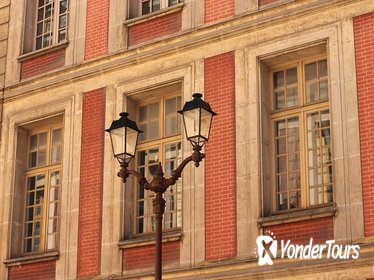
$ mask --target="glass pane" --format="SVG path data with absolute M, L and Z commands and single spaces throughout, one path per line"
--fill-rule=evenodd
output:
M 298 152 L 300 150 L 299 147 L 299 136 L 297 135 L 290 135 L 292 136 L 288 136 L 288 148 L 287 153 L 291 153 Z
M 284 86 L 284 71 L 278 71 L 280 72 L 275 72 L 273 76 L 274 82 L 273 80 L 273 85 L 274 89 L 279 88 Z
M 52 149 L 52 163 L 55 163 L 60 162 L 60 147 L 59 145 L 57 146 L 53 146 Z
M 284 103 L 285 99 L 284 91 L 277 91 L 279 92 L 275 92 L 275 108 L 278 109 L 284 109 L 285 105 Z
M 143 141 L 147 139 L 148 130 L 148 126 L 145 122 L 144 124 L 139 124 L 139 128 L 142 132 L 143 130 L 143 133 L 140 133 L 139 136 L 139 141 Z
M 48 211 L 49 211 L 48 216 L 49 217 L 51 218 L 54 217 L 58 216 L 58 203 L 50 203 Z
M 289 118 L 287 121 L 287 129 L 288 127 L 287 133 L 290 134 L 297 134 L 299 131 L 299 124 L 298 117 L 292 117 L 294 118 Z
M 327 201 L 326 202 L 328 203 L 333 202 L 333 189 L 332 185 L 328 185 L 326 188 L 327 197 Z
M 34 199 L 35 198 L 34 195 L 35 193 L 33 192 L 29 192 L 31 193 L 27 193 L 27 205 L 30 206 L 28 205 L 33 205 L 35 204 Z
M 278 139 L 276 139 L 276 152 L 274 152 L 278 155 L 285 154 L 286 152 L 286 137 L 282 137 Z
M 166 152 L 166 159 L 173 159 L 177 156 L 176 151 L 176 145 L 174 144 L 169 144 L 168 146 L 167 144 L 165 148 Z
M 153 103 L 155 104 L 150 104 L 149 107 L 149 116 L 150 120 L 158 120 L 159 118 L 159 104 L 157 103 Z
M 34 177 L 29 177 L 28 180 L 28 190 L 34 190 L 35 188 L 35 177 L 33 176 Z
M 287 172 L 287 157 L 285 156 L 281 156 L 276 158 L 276 173 L 280 173 Z
M 328 84 L 327 80 L 322 80 L 324 81 L 320 81 L 320 100 L 327 100 L 328 98 Z
M 44 0 L 39 0 L 38 3 L 38 5 L 39 7 L 44 5 Z
M 46 151 L 44 148 L 43 150 L 39 150 L 38 154 L 37 155 L 37 165 L 39 166 L 46 165 Z
M 322 60 L 324 61 L 319 61 L 318 64 L 319 77 L 324 77 L 328 75 L 327 70 L 327 60 Z
M 287 190 L 287 174 L 282 174 L 280 175 L 276 175 L 276 191 L 279 192 L 286 192 Z
M 297 67 L 286 70 L 286 83 L 287 85 L 296 84 L 297 82 L 297 68 L 295 68 Z
M 289 208 L 291 209 L 295 208 L 299 208 L 301 205 L 301 195 L 300 191 L 295 191 L 297 192 L 290 192 L 290 196 L 289 197 L 290 201 L 289 204 L 290 202 Z
M 322 168 L 314 168 L 309 170 L 309 186 L 313 186 L 320 185 L 322 184 L 321 169 Z
M 170 6 L 178 4 L 178 1 L 180 0 L 169 0 L 169 6 Z
M 148 119 L 148 106 L 143 106 L 139 107 L 139 122 L 146 122 Z
M 34 208 L 32 207 L 28 207 L 30 208 L 26 208 L 26 221 L 33 221 L 34 217 Z M 32 205 L 33 203 L 32 204 L 28 204 L 28 205 Z M 30 199 L 30 197 L 27 198 Z M 29 194 L 28 195 L 29 197 Z
M 26 253 L 31 252 L 32 244 L 32 239 L 26 239 L 24 242 L 24 250 Z
M 331 162 L 331 148 L 329 147 L 326 147 L 322 148 L 322 160 L 323 164 L 330 164 Z
M 59 29 L 66 27 L 67 16 L 65 15 L 61 16 L 59 18 Z
M 42 37 L 37 37 L 36 42 L 36 49 L 41 49 L 42 47 Z
M 321 187 L 317 187 L 315 188 L 310 188 L 309 193 L 310 206 L 311 205 L 315 205 L 323 203 L 323 188 Z
M 173 135 L 177 133 L 177 118 L 176 116 L 174 117 L 170 117 L 165 119 L 165 134 L 166 136 Z
M 314 80 L 317 79 L 317 66 L 315 62 L 310 64 L 305 65 L 305 77 L 306 81 Z
M 67 10 L 67 1 L 65 0 L 64 1 L 60 1 L 60 14 L 62 14 L 66 12 Z
M 47 145 L 47 132 L 46 132 L 39 134 L 39 142 L 38 144 L 39 148 L 44 147 Z
M 315 112 L 307 115 L 308 130 L 316 129 L 320 128 L 319 116 L 319 112 Z
M 36 192 L 36 198 L 35 203 L 38 204 L 42 204 L 43 202 L 44 194 L 44 190 L 40 190 Z
M 30 137 L 30 150 L 33 150 L 37 148 L 37 135 L 34 135 Z
M 307 103 L 311 103 L 317 101 L 318 99 L 318 95 L 317 82 L 312 82 L 314 83 L 308 83 L 306 86 L 306 95 Z
M 277 137 L 281 136 L 285 136 L 286 134 L 286 124 L 285 120 L 280 120 L 282 121 L 277 121 L 276 124 L 276 135 Z
M 155 11 L 160 10 L 160 0 L 152 0 L 152 11 Z
M 32 233 L 33 223 L 28 223 L 26 224 L 25 225 L 25 234 L 24 232 L 25 237 L 31 237 L 32 235 Z
M 33 235 L 40 235 L 41 233 L 41 224 L 38 220 L 38 222 L 35 222 L 34 225 L 34 231 Z
M 310 167 L 316 167 L 320 165 L 321 163 L 320 153 L 320 149 L 313 149 L 308 152 L 309 166 Z
M 176 98 L 171 98 L 173 99 L 167 99 L 165 103 L 166 103 L 166 116 L 173 114 L 176 114 Z
M 49 250 L 57 248 L 56 247 L 56 234 L 51 234 L 53 235 L 48 235 L 47 245 L 47 249 Z
M 40 249 L 40 238 L 35 238 L 34 241 L 33 247 L 32 251 L 35 252 L 39 251 Z
M 299 189 L 301 188 L 300 183 L 300 173 L 298 172 L 293 172 L 288 174 L 288 186 L 289 190 L 294 190 Z
M 297 88 L 293 88 L 291 89 L 287 89 L 287 95 L 286 93 L 287 99 L 287 107 L 291 107 L 299 105 L 298 104 L 298 93 Z
M 37 189 L 42 188 L 44 187 L 45 183 L 45 175 L 38 175 L 36 178 L 36 187 Z
M 149 132 L 148 139 L 155 139 L 159 137 L 159 122 L 157 121 L 153 121 L 155 122 L 150 122 L 149 128 Z
M 300 158 L 299 153 L 292 153 L 294 154 L 289 154 L 288 159 L 288 172 L 299 170 L 300 170 Z
M 38 36 L 42 34 L 43 32 L 43 23 L 41 22 L 40 21 L 37 25 L 37 34 Z
M 143 216 L 144 214 L 144 201 L 138 201 L 137 210 L 137 216 Z
M 277 194 L 277 210 L 284 210 L 288 209 L 288 202 L 287 193 L 279 193 L 281 194 Z
M 29 159 L 29 165 L 30 169 L 31 167 L 35 167 L 37 163 L 36 164 L 37 160 L 37 152 L 32 152 L 31 154 L 30 152 Z
M 332 183 L 332 166 L 324 166 L 323 169 L 323 183 L 326 184 Z

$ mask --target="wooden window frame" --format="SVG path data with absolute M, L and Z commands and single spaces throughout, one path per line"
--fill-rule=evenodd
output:
M 328 99 L 324 101 L 319 101 L 311 103 L 306 103 L 306 92 L 305 88 L 306 84 L 305 79 L 305 65 L 318 61 L 327 60 L 326 55 L 317 54 L 319 55 L 311 56 L 304 60 L 293 61 L 279 65 L 270 69 L 269 73 L 270 75 L 269 83 L 270 95 L 270 137 L 271 143 L 270 147 L 271 163 L 271 213 L 274 215 L 289 212 L 299 211 L 311 208 L 325 207 L 333 204 L 333 202 L 318 204 L 311 206 L 309 194 L 310 187 L 308 181 L 309 172 L 308 160 L 307 131 L 306 127 L 307 123 L 307 114 L 314 112 L 320 112 L 328 109 L 330 113 L 330 140 L 332 137 L 331 121 L 330 94 L 330 90 L 328 90 Z M 281 210 L 277 210 L 277 203 L 275 177 L 275 123 L 279 120 L 283 120 L 297 116 L 299 119 L 299 143 L 300 147 L 299 151 L 300 163 L 301 204 L 300 207 L 296 208 Z M 289 69 L 297 66 L 297 75 L 298 105 L 293 107 L 275 110 L 274 85 L 273 82 L 274 73 L 280 71 Z M 334 191 L 334 179 L 332 175 L 332 185 Z M 327 82 L 329 79 L 329 74 L 327 74 Z M 333 145 L 331 144 L 331 152 L 333 149 Z M 330 87 L 330 83 L 328 82 L 328 88 Z
M 67 40 L 68 30 L 69 24 L 68 26 L 69 18 L 69 10 L 70 0 L 66 0 L 67 4 L 67 8 L 64 14 L 60 12 L 60 2 L 65 0 L 52 0 L 52 6 L 53 12 L 50 18 L 51 18 L 52 25 L 51 29 L 52 37 L 50 44 L 44 45 L 43 42 L 43 37 L 49 33 L 43 32 L 39 35 L 37 35 L 38 30 L 37 26 L 39 21 L 38 20 L 39 1 L 36 0 L 34 10 L 34 23 L 35 25 L 33 37 L 33 50 L 40 50 L 57 44 L 66 40 Z M 59 20 L 61 16 L 66 16 L 66 24 L 64 28 L 59 28 Z M 59 30 L 65 30 L 65 36 L 60 41 L 59 34 Z M 41 47 L 37 47 L 37 38 L 41 36 Z M 43 25 L 44 30 L 44 23 L 46 20 L 43 13 L 43 17 L 41 21 Z M 46 6 L 45 2 L 42 7 Z
M 63 127 L 61 123 L 60 123 L 46 127 L 29 130 L 27 137 L 27 150 L 25 178 L 23 203 L 22 226 L 22 236 L 21 255 L 28 255 L 44 253 L 58 250 L 61 214 L 61 186 L 62 170 L 63 132 Z M 25 236 L 25 225 L 27 224 L 26 217 L 26 210 L 28 207 L 27 203 L 28 183 L 28 178 L 39 175 L 45 175 L 44 192 L 42 210 L 42 221 L 40 237 L 40 247 L 39 251 L 33 251 L 27 252 L 25 245 L 25 240 L 30 238 Z M 30 137 L 44 132 L 47 132 L 46 164 L 42 166 L 29 167 L 30 151 Z M 55 171 L 59 171 L 60 181 L 58 185 L 58 199 L 53 201 L 52 203 L 57 203 L 57 216 L 49 217 L 50 192 L 52 188 L 50 182 L 50 175 Z M 59 129 L 61 130 L 60 139 L 60 160 L 52 164 L 52 143 L 53 131 Z M 48 236 L 52 234 L 48 234 L 48 222 L 50 218 L 57 219 L 56 232 L 51 235 L 57 235 L 55 241 L 55 247 L 50 249 L 47 248 L 48 244 Z M 32 241 L 36 235 L 32 235 L 31 237 Z M 35 219 L 31 220 L 35 222 Z
M 153 5 L 152 4 L 153 1 L 156 1 L 154 0 L 139 0 L 138 3 L 138 16 L 143 16 L 148 15 L 153 13 L 167 8 L 182 3 L 183 0 L 176 0 L 178 1 L 177 4 L 171 5 L 169 5 L 169 0 L 159 0 L 160 2 L 160 9 L 156 10 L 152 10 Z M 145 2 L 149 2 L 150 9 L 149 13 L 143 13 L 142 4 Z
M 147 98 L 145 101 L 136 102 L 136 121 L 139 122 L 139 111 L 142 106 L 158 103 L 159 105 L 159 114 L 158 118 L 159 122 L 159 137 L 155 139 L 146 140 L 138 142 L 137 151 L 135 158 L 135 170 L 138 169 L 139 152 L 154 148 L 158 148 L 158 158 L 164 168 L 167 166 L 165 165 L 166 159 L 166 146 L 171 144 L 182 145 L 182 137 L 183 129 L 180 118 L 177 113 L 177 122 L 180 121 L 179 130 L 175 133 L 177 134 L 165 136 L 166 118 L 166 101 L 173 98 L 180 98 L 180 105 L 182 105 L 182 97 L 180 93 L 178 94 L 165 95 Z M 134 183 L 134 188 L 135 192 L 134 199 L 134 205 L 133 209 L 134 221 L 132 227 L 132 231 L 134 236 L 144 235 L 148 233 L 152 233 L 152 224 L 153 208 L 146 210 L 146 201 L 153 198 L 152 194 L 150 197 L 150 191 L 144 190 L 144 199 L 138 199 L 138 195 L 137 188 L 140 188 L 135 181 Z M 144 200 L 144 214 L 140 217 L 144 217 L 143 232 L 141 233 L 137 233 L 137 225 L 138 217 L 137 213 L 138 203 L 139 200 Z M 180 180 L 180 191 L 175 193 L 176 198 L 178 195 L 182 196 L 182 191 L 183 185 Z M 182 213 L 183 209 L 176 209 L 172 212 L 178 212 Z M 164 230 L 165 227 L 165 220 L 164 218 L 162 224 Z M 177 226 L 169 229 L 172 230 L 180 228 Z M 176 160 L 180 161 L 183 159 L 178 159 Z M 148 219 L 146 223 L 144 219 Z M 182 146 L 181 149 L 183 151 Z

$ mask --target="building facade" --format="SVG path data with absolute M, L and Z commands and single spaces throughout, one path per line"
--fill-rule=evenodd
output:
M 186 167 L 180 181 L 165 193 L 166 207 L 163 223 L 163 276 L 169 279 L 374 279 L 374 56 L 374 2 L 370 0 L 36 0 L 22 1 L 0 0 L 0 279 L 152 279 L 154 268 L 154 236 L 155 220 L 152 214 L 152 194 L 139 188 L 131 177 L 125 185 L 117 175 L 119 164 L 113 157 L 109 136 L 103 132 L 120 113 L 126 110 L 143 131 L 131 167 L 150 179 L 160 161 L 167 177 L 192 152 L 177 112 L 198 91 L 218 115 L 214 117 L 209 141 L 204 148 L 206 158 L 197 169 L 192 163 Z M 312 258 L 292 251 L 294 245 L 323 248 Z M 259 265 L 259 256 L 271 256 L 272 265 Z M 258 236 L 267 236 L 267 245 L 262 253 Z M 278 244 L 277 258 L 271 244 Z

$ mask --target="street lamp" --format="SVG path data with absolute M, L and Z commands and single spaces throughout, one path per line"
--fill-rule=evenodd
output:
M 110 135 L 114 157 L 119 161 L 121 168 L 117 175 L 122 178 L 123 183 L 125 183 L 130 174 L 136 177 L 139 185 L 141 188 L 155 192 L 156 196 L 153 201 L 153 210 L 156 217 L 156 240 L 155 253 L 156 257 L 155 270 L 155 280 L 162 280 L 162 218 L 165 208 L 165 201 L 163 198 L 163 193 L 180 178 L 184 168 L 189 162 L 194 161 L 196 168 L 205 156 L 201 151 L 204 144 L 208 142 L 212 119 L 216 114 L 211 108 L 209 104 L 201 99 L 203 94 L 195 93 L 192 101 L 186 102 L 182 110 L 178 111 L 182 116 L 187 139 L 189 140 L 193 148 L 192 155 L 183 160 L 170 178 L 166 179 L 162 170 L 161 162 L 159 164 L 151 182 L 149 183 L 146 178 L 136 171 L 128 169 L 129 163 L 135 155 L 138 136 L 142 131 L 138 129 L 136 123 L 128 118 L 128 113 L 124 112 L 120 113 L 120 118 L 113 121 L 109 129 L 105 129 Z

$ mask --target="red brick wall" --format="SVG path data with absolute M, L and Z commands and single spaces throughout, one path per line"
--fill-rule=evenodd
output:
M 47 261 L 43 262 L 30 264 L 26 264 L 21 266 L 14 266 L 9 268 L 9 272 L 8 277 L 9 280 L 48 280 L 55 279 L 56 261 Z
M 269 4 L 280 1 L 278 0 L 259 0 L 259 5 L 261 6 Z
M 177 32 L 181 30 L 182 24 L 182 12 L 176 12 L 170 14 L 147 21 L 134 25 L 129 27 L 128 32 L 129 39 L 128 40 L 129 46 L 135 45 L 141 43 Z
M 124 249 L 123 252 L 124 269 L 127 270 L 139 269 L 148 267 L 153 269 L 155 262 L 155 245 L 146 245 L 148 246 L 137 247 Z M 180 256 L 180 241 L 175 241 L 171 242 L 167 242 L 162 244 L 162 257 L 163 265 L 168 264 L 175 262 L 179 262 Z
M 205 0 L 205 21 L 206 23 L 211 22 L 225 18 L 234 16 L 235 12 L 235 0 L 226 0 L 222 1 L 212 0 Z
M 105 89 L 98 89 L 84 94 L 83 101 L 83 107 L 81 161 L 79 198 L 79 217 L 78 250 L 78 266 L 77 277 L 95 276 L 100 274 L 102 210 L 103 165 L 104 139 L 105 101 Z
M 206 145 L 205 180 L 205 199 L 206 207 L 205 211 L 206 241 L 206 260 L 219 259 L 236 255 L 236 165 L 235 142 L 235 58 L 234 51 L 205 59 L 205 94 L 204 98 L 209 102 L 212 108 L 218 115 L 214 117 L 209 141 Z
M 87 3 L 86 29 L 85 46 L 85 59 L 90 59 L 102 55 L 106 54 L 108 49 L 108 39 L 109 17 L 109 6 L 110 0 L 88 0 Z
M 30 77 L 50 71 L 56 69 L 65 65 L 65 48 L 51 52 L 26 60 L 21 63 L 21 79 L 29 78 Z
M 295 222 L 277 225 L 272 226 L 264 227 L 264 233 L 273 232 L 277 240 L 291 240 L 291 243 L 296 244 L 305 244 L 309 243 L 311 237 L 313 239 L 313 243 L 325 243 L 326 240 L 330 240 L 334 239 L 333 226 L 333 217 L 324 217 L 326 218 L 321 218 L 303 221 L 299 222 Z
M 360 133 L 361 158 L 362 170 L 363 199 L 364 207 L 364 216 L 365 236 L 374 236 L 374 144 L 373 146 L 374 132 L 373 128 L 374 126 L 374 13 L 370 13 L 354 18 L 354 35 L 355 45 L 356 67 L 358 98 L 359 125 Z

